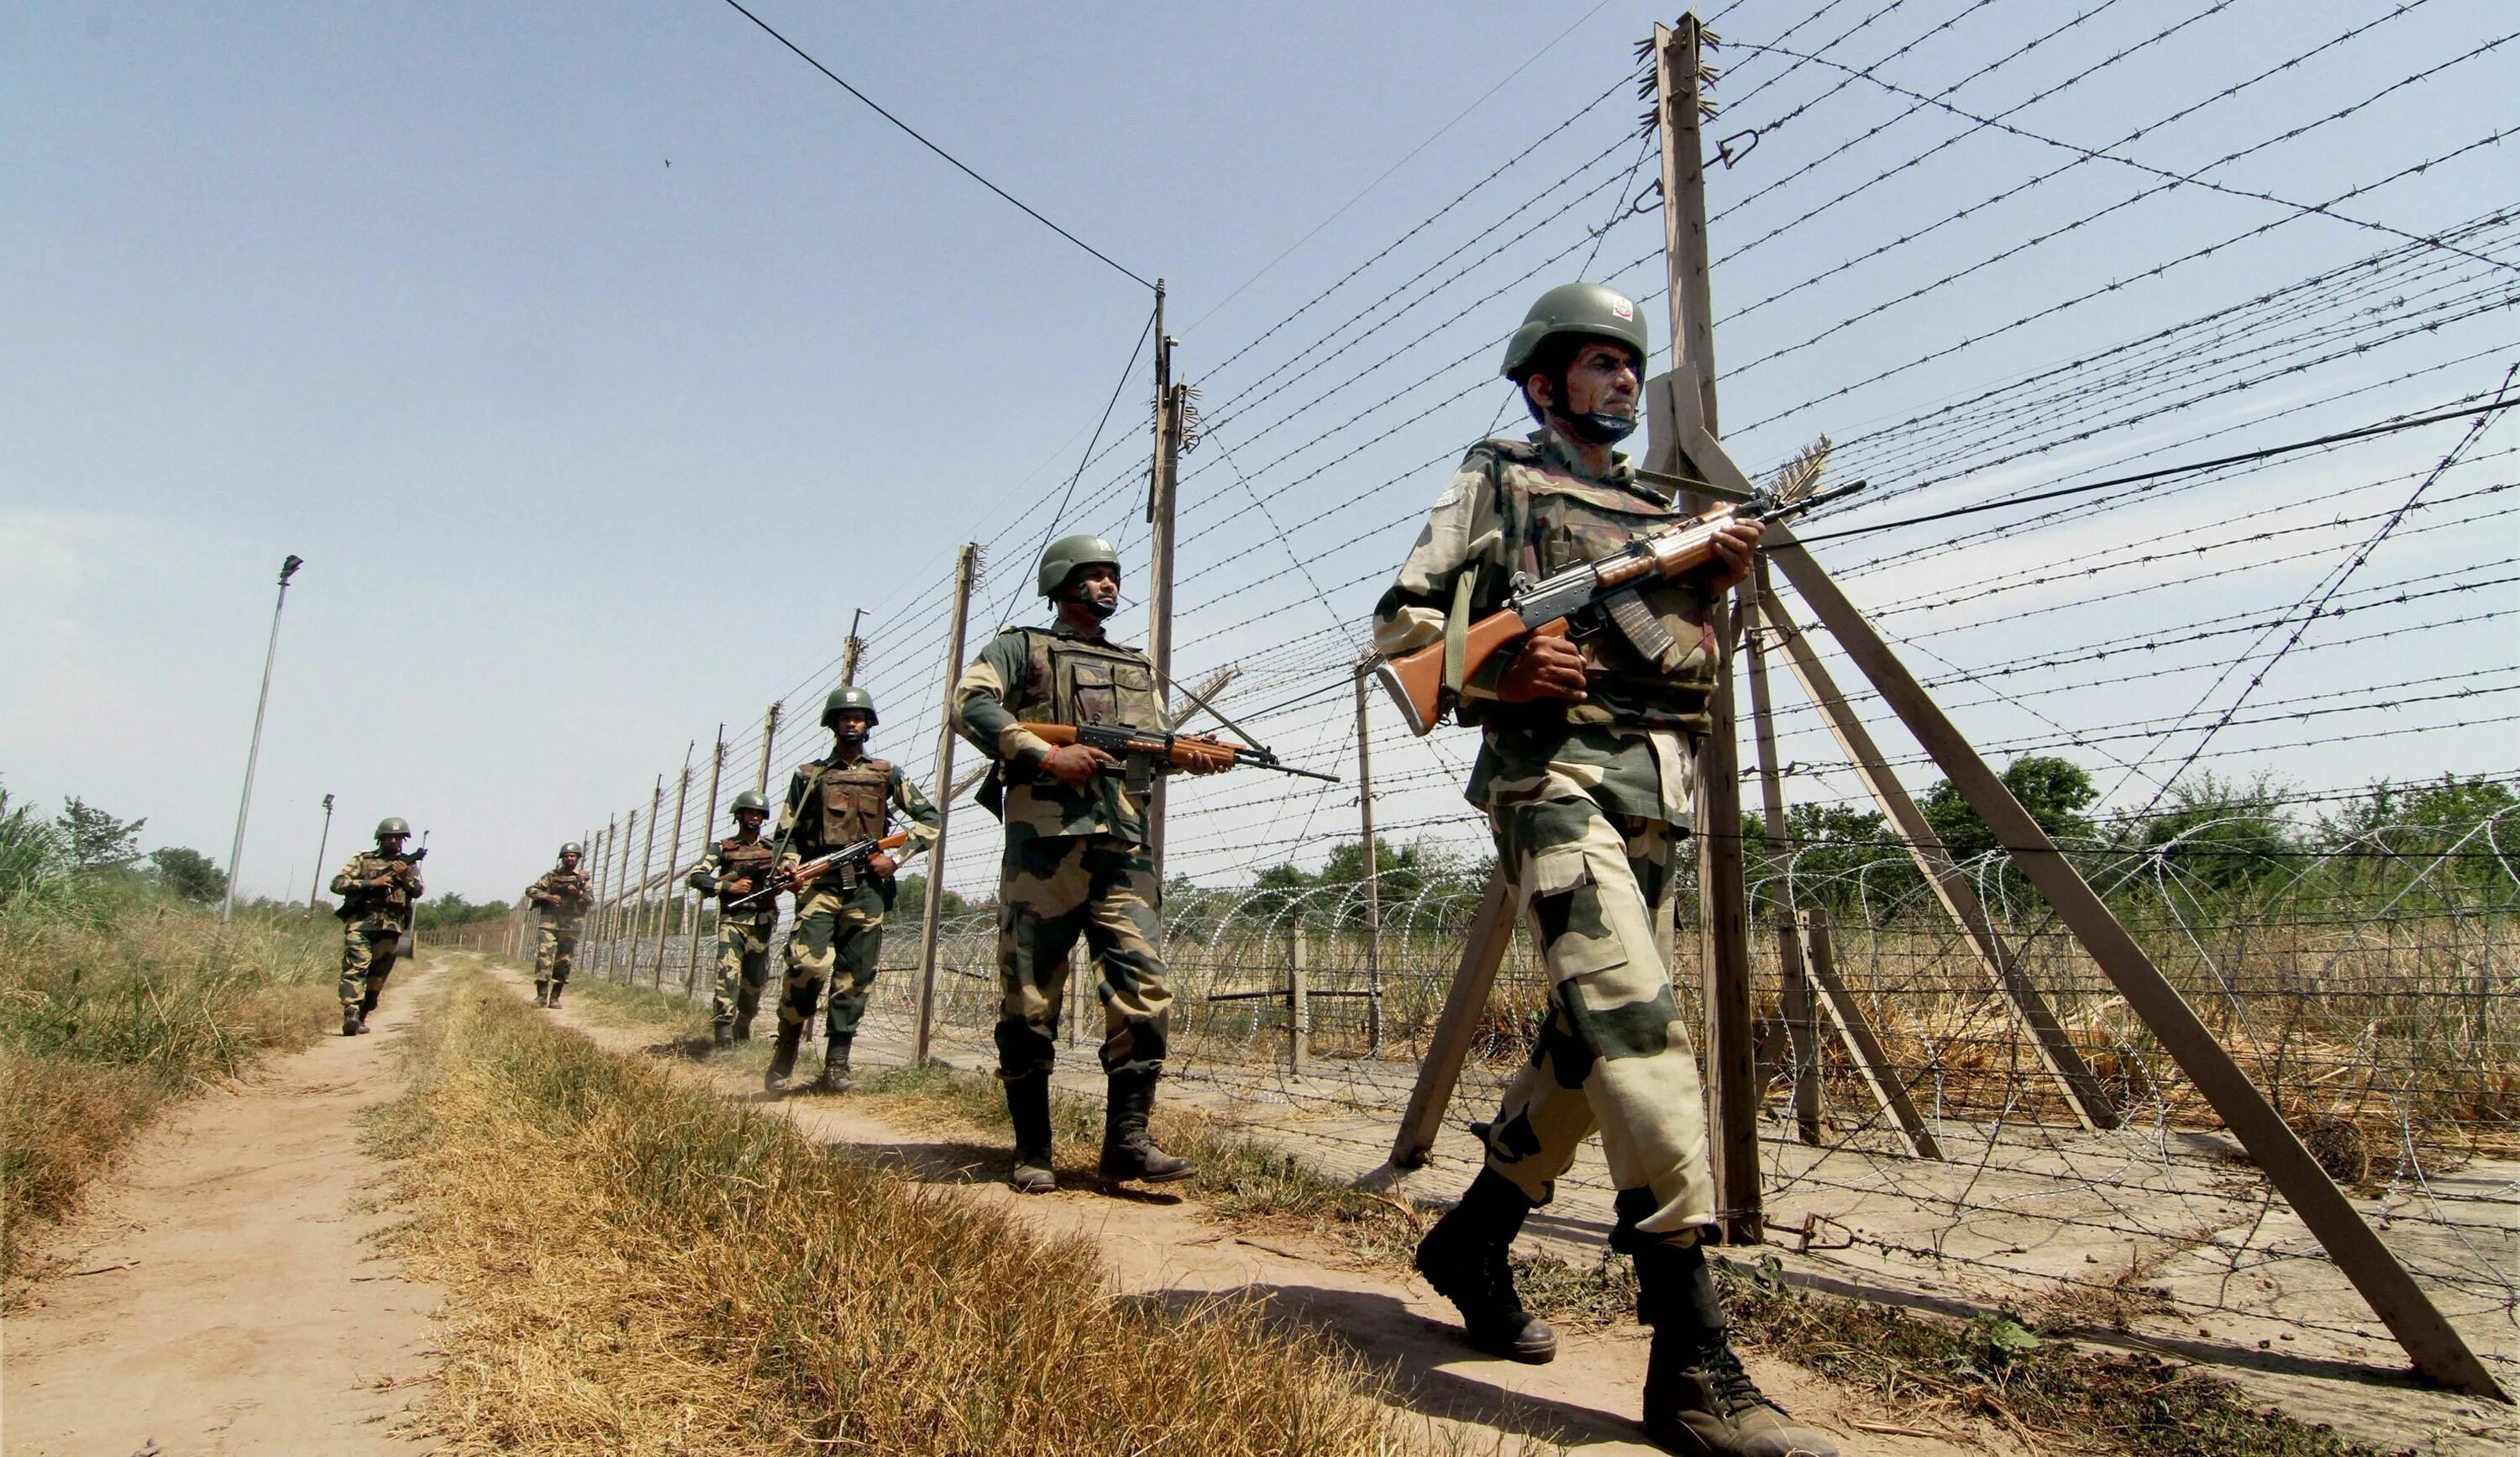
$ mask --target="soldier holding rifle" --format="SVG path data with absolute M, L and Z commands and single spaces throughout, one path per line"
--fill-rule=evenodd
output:
M 572 968 L 580 923 L 593 901 L 591 877 L 579 868 L 584 848 L 573 841 L 560 847 L 558 864 L 527 888 L 526 897 L 536 908 L 536 948 L 534 965 L 537 1006 L 557 1007 Z
M 866 756 L 866 739 L 878 721 L 874 702 L 865 689 L 845 685 L 830 693 L 822 721 L 834 735 L 834 747 L 825 759 L 806 763 L 793 772 L 781 816 L 777 877 L 765 889 L 796 889 L 794 920 L 785 949 L 786 966 L 778 1038 L 764 1089 L 784 1092 L 827 979 L 831 982 L 825 1062 L 813 1091 L 848 1092 L 852 1043 L 878 968 L 884 915 L 894 900 L 897 862 L 933 843 L 940 818 L 934 804 L 892 764 Z M 910 822 L 899 839 L 900 857 L 878 847 L 895 811 Z M 833 857 L 822 867 L 809 862 Z
M 770 942 L 779 913 L 774 894 L 755 894 L 770 888 L 777 851 L 761 833 L 768 814 L 761 795 L 745 790 L 735 797 L 730 812 L 738 827 L 737 835 L 712 842 L 706 862 L 687 879 L 690 888 L 719 898 L 718 970 L 713 998 L 713 1039 L 715 1048 L 725 1049 L 748 1038 L 767 979 Z
M 1509 341 L 1503 366 L 1540 428 L 1523 440 L 1493 438 L 1470 448 L 1375 614 L 1375 646 L 1389 659 L 1434 649 L 1449 672 L 1441 702 L 1483 735 L 1465 797 L 1483 809 L 1552 983 L 1532 1053 L 1485 1131 L 1485 1168 L 1418 1248 L 1418 1268 L 1460 1308 L 1472 1344 L 1528 1363 L 1553 1358 L 1555 1336 L 1520 1305 L 1507 1254 L 1530 1208 L 1548 1202 L 1585 1135 L 1598 1129 L 1616 1192 L 1612 1247 L 1635 1256 L 1640 1320 L 1654 1330 L 1643 1401 L 1647 1433 L 1671 1450 L 1693 1454 L 1834 1454 L 1826 1438 L 1796 1425 L 1755 1389 L 1732 1351 L 1701 1239 L 1715 1217 L 1700 1082 L 1667 966 L 1675 868 L 1688 833 L 1694 757 L 1722 647 L 1708 626 L 1710 603 L 1747 575 L 1760 529 L 1754 520 L 1723 520 L 1702 530 L 1702 566 L 1676 575 L 1647 574 L 1607 602 L 1599 629 L 1571 635 L 1537 624 L 1471 665 L 1470 625 L 1495 619 L 1518 586 L 1632 549 L 1640 535 L 1689 525 L 1667 486 L 1643 479 L 1612 445 L 1633 430 L 1649 337 L 1635 301 L 1603 286 L 1578 283 L 1545 293 Z
M 343 899 L 337 914 L 345 926 L 338 995 L 342 1008 L 342 1036 L 368 1033 L 367 1017 L 376 1010 L 411 922 L 414 907 L 425 889 L 418 868 L 426 850 L 405 851 L 411 829 L 403 818 L 389 817 L 378 823 L 375 849 L 356 853 L 331 882 L 331 891 Z

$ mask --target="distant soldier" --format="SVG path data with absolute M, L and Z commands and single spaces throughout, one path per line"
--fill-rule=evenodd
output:
M 560 847 L 558 865 L 534 882 L 526 891 L 526 899 L 536 907 L 537 929 L 534 970 L 537 1006 L 557 1007 L 570 974 L 581 921 L 593 902 L 592 878 L 580 869 L 583 847 L 573 841 Z
M 331 882 L 331 891 L 342 899 L 337 914 L 345 924 L 338 995 L 342 1006 L 342 1036 L 369 1032 L 365 1018 L 377 1008 L 424 888 L 418 867 L 420 853 L 406 853 L 405 845 L 411 832 L 406 820 L 390 816 L 377 825 L 375 849 L 355 855 Z
M 735 902 L 769 887 L 776 849 L 760 833 L 768 815 L 762 796 L 747 790 L 736 796 L 731 811 L 740 833 L 711 843 L 706 862 L 687 879 L 689 887 L 719 898 L 718 970 L 713 1006 L 714 1045 L 722 1049 L 748 1039 L 768 975 L 770 943 L 780 912 L 776 895 L 766 895 L 738 910 Z
M 1507 1256 L 1529 1209 L 1549 1202 L 1585 1137 L 1598 1129 L 1615 1192 L 1611 1247 L 1634 1255 L 1640 1321 L 1654 1330 L 1642 1405 L 1647 1434 L 1670 1450 L 1701 1457 L 1834 1457 L 1834 1444 L 1793 1422 L 1756 1389 L 1730 1345 L 1722 1305 L 1701 1242 L 1716 1216 L 1699 1078 L 1668 970 L 1677 867 L 1688 839 L 1695 758 L 1723 646 L 1710 626 L 1709 606 L 1748 573 L 1760 527 L 1744 522 L 1726 528 L 1703 573 L 1641 586 L 1632 604 L 1670 640 L 1649 660 L 1625 628 L 1576 640 L 1536 634 L 1448 688 L 1461 722 L 1483 730 L 1465 797 L 1489 816 L 1501 873 L 1510 879 L 1551 982 L 1533 1050 L 1484 1132 L 1485 1168 L 1418 1247 L 1418 1269 L 1461 1310 L 1470 1343 L 1494 1354 L 1536 1363 L 1554 1357 L 1554 1333 L 1521 1306 Z M 1510 339 L 1503 365 L 1539 428 L 1525 439 L 1493 438 L 1470 447 L 1374 615 L 1375 648 L 1394 657 L 1440 643 L 1501 608 L 1519 574 L 1546 575 L 1688 519 L 1667 489 L 1642 479 L 1612 445 L 1633 430 L 1649 337 L 1635 301 L 1599 284 L 1574 283 L 1545 293 Z
M 1100 1169 L 1106 1178 L 1162 1182 L 1190 1177 L 1192 1162 L 1159 1149 L 1147 1128 L 1166 1051 L 1171 995 L 1156 942 L 1160 889 L 1148 848 L 1145 803 L 1154 766 L 1140 754 L 1121 759 L 1083 744 L 1053 747 L 1022 724 L 1114 724 L 1158 731 L 1170 728 L 1148 658 L 1107 639 L 1102 624 L 1118 607 L 1119 566 L 1110 543 L 1087 534 L 1053 541 L 1038 565 L 1038 593 L 1057 604 L 1053 627 L 1008 627 L 983 649 L 951 692 L 955 727 L 995 763 L 977 797 L 1005 822 L 1000 893 L 999 958 L 1003 999 L 995 1036 L 1016 1144 L 1011 1185 L 1023 1194 L 1054 1191 L 1049 1087 L 1071 949 L 1081 933 L 1092 951 L 1106 1032 L 1099 1054 L 1107 1078 L 1106 1121 Z
M 785 951 L 786 968 L 778 1040 L 764 1085 L 771 1092 L 784 1091 L 827 979 L 830 982 L 826 1058 L 813 1091 L 845 1092 L 855 1087 L 849 1076 L 852 1045 L 878 965 L 883 918 L 895 898 L 897 863 L 932 844 L 941 819 L 933 803 L 891 763 L 865 755 L 866 739 L 878 721 L 873 699 L 863 688 L 844 686 L 830 693 L 822 722 L 835 737 L 832 752 L 795 770 L 781 814 L 781 872 L 858 842 L 884 838 L 895 811 L 909 821 L 899 856 L 877 851 L 860 867 L 841 867 L 800 888 Z

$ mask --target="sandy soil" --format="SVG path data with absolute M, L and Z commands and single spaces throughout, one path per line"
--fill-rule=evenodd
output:
M 7 1318 L 1 1440 L 9 1454 L 368 1454 L 424 1451 L 429 1444 L 394 1437 L 391 1428 L 430 1370 L 435 1289 L 407 1282 L 368 1242 L 392 1216 L 369 1206 L 382 1167 L 359 1149 L 359 1114 L 401 1091 L 391 1052 L 435 972 L 423 965 L 396 978 L 367 1038 L 326 1037 L 307 1050 L 276 1062 L 251 1083 L 190 1103 L 145 1135 L 48 1252 L 57 1262 Z
M 611 1050 L 656 1054 L 728 1097 L 775 1109 L 819 1142 L 896 1162 L 913 1177 L 957 1188 L 966 1197 L 1003 1206 L 1047 1233 L 1084 1235 L 1100 1246 L 1120 1294 L 1185 1302 L 1225 1292 L 1259 1292 L 1297 1317 L 1328 1328 L 1390 1376 L 1404 1405 L 1440 1423 L 1559 1442 L 1583 1454 L 1657 1454 L 1636 1424 L 1647 1344 L 1638 1328 L 1563 1338 L 1557 1361 L 1538 1368 L 1485 1357 L 1460 1344 L 1453 1308 L 1413 1276 L 1352 1268 L 1341 1254 L 1294 1237 L 1239 1237 L 1207 1218 L 1188 1200 L 1144 1189 L 1115 1195 L 1078 1186 L 1045 1197 L 1018 1197 L 1005 1187 L 1007 1150 L 894 1126 L 860 1112 L 845 1097 L 798 1096 L 765 1100 L 756 1070 L 687 1060 L 691 1048 L 657 1041 L 655 1028 L 613 1024 L 567 1004 L 556 1016 Z M 1787 1364 L 1752 1359 L 1751 1371 L 1762 1387 L 1800 1418 L 1833 1434 L 1849 1457 L 1923 1457 L 1966 1453 L 2017 1454 L 2029 1449 L 1994 1430 L 1898 1432 L 1899 1421 L 1868 1409 L 1866 1399 Z M 522 996 L 530 993 L 527 979 L 491 968 Z M 801 1060 L 808 1073 L 820 1063 L 811 1051 Z M 1064 1183 L 1091 1185 L 1061 1167 Z

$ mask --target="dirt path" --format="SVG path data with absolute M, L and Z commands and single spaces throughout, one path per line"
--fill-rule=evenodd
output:
M 392 1436 L 393 1423 L 430 1368 L 435 1289 L 409 1283 L 367 1241 L 392 1217 L 368 1207 L 382 1166 L 359 1149 L 359 1114 L 401 1091 L 391 1051 L 437 970 L 426 963 L 396 978 L 367 1038 L 329 1037 L 273 1065 L 250 1084 L 187 1104 L 142 1139 L 54 1248 L 69 1261 L 6 1319 L 5 1447 L 9 1454 L 347 1454 L 417 1452 L 430 1444 Z
M 1350 1265 L 1339 1253 L 1297 1237 L 1236 1237 L 1179 1197 L 1144 1191 L 1122 1197 L 1069 1188 L 1048 1197 L 1017 1197 L 1004 1186 L 1006 1150 L 898 1127 L 857 1112 L 847 1099 L 792 1096 L 768 1103 L 816 1140 L 897 1162 L 913 1176 L 1008 1208 L 1046 1233 L 1082 1235 L 1100 1247 L 1118 1293 L 1186 1302 L 1223 1292 L 1260 1292 L 1291 1314 L 1330 1329 L 1392 1379 L 1410 1408 L 1451 1424 L 1561 1442 L 1583 1454 L 1658 1454 L 1635 1425 L 1647 1345 L 1637 1329 L 1564 1337 L 1557 1361 L 1539 1368 L 1484 1357 L 1460 1344 L 1453 1309 L 1416 1279 Z M 1966 1453 L 2016 1454 L 2026 1450 L 2009 1436 L 1984 1430 L 1951 1437 L 1868 1431 L 1888 1424 L 1857 1396 L 1786 1364 L 1754 1359 L 1748 1363 L 1760 1385 L 1801 1418 L 1835 1434 L 1849 1457 L 1936 1457 Z M 764 1103 L 756 1071 L 684 1060 L 686 1048 L 659 1042 L 656 1028 L 613 1024 L 571 1004 L 556 1015 L 610 1050 L 660 1055 L 734 1100 Z M 521 996 L 530 992 L 527 979 L 494 966 L 489 969 Z

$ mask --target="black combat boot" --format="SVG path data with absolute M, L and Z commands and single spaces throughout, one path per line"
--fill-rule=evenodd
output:
M 739 1042 L 748 1042 L 751 1038 L 753 1022 L 757 1014 L 759 1002 L 759 989 L 743 985 L 739 991 L 736 1003 L 734 1024 L 734 1039 Z
M 535 984 L 535 1004 L 539 1007 L 547 1007 L 549 1003 L 549 982 L 538 980 Z
M 721 1022 L 713 1024 L 713 1047 L 718 1050 L 727 1050 L 733 1047 L 735 1039 L 731 1024 Z
M 1720 1300 L 1702 1245 L 1654 1241 L 1634 1250 L 1639 1286 L 1638 1315 L 1653 1332 L 1643 1397 L 1643 1420 L 1648 1435 L 1665 1449 L 1691 1457 L 1837 1457 L 1837 1446 L 1825 1436 L 1799 1425 L 1758 1390 L 1730 1345 Z
M 1517 1185 L 1491 1170 L 1482 1169 L 1454 1208 L 1441 1218 L 1418 1245 L 1414 1264 L 1422 1276 L 1461 1310 L 1468 1343 L 1484 1352 L 1534 1365 L 1551 1362 L 1558 1349 L 1555 1335 L 1547 1324 L 1524 1310 L 1514 1286 L 1508 1254 L 1533 1204 Z
M 764 1078 L 764 1091 L 775 1094 L 786 1092 L 797 1058 L 803 1030 L 802 1024 L 790 1024 L 783 1021 L 780 1026 L 772 1059 Z
M 565 982 L 555 980 L 551 985 L 547 1004 L 550 1008 L 557 1009 L 561 1004 Z
M 1017 1193 L 1044 1194 L 1056 1191 L 1049 1099 L 1049 1072 L 1039 1071 L 1004 1081 L 1014 1140 L 1013 1165 L 1009 1183 Z
M 356 1004 L 343 1004 L 341 1036 L 354 1036 L 365 1030 Z
M 854 1091 L 857 1085 L 850 1075 L 851 1049 L 854 1033 L 841 1033 L 829 1035 L 825 1060 L 821 1072 L 812 1086 L 812 1091 L 824 1093 L 846 1093 Z
M 1188 1179 L 1194 1171 L 1192 1161 L 1167 1154 L 1151 1140 L 1148 1127 L 1159 1071 L 1112 1073 L 1108 1078 L 1105 1126 L 1099 1170 L 1104 1178 L 1158 1183 Z

